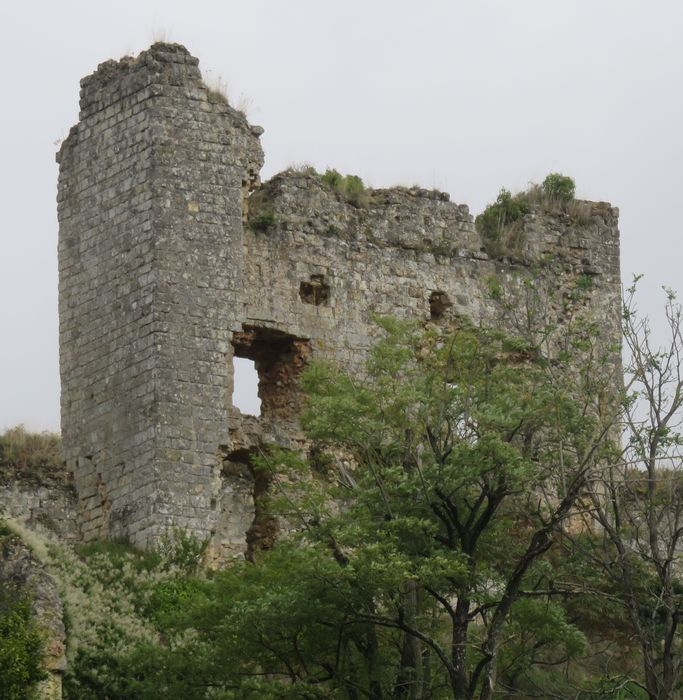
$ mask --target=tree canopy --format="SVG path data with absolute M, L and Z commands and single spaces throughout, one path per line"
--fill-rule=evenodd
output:
M 624 310 L 626 385 L 621 392 L 619 353 L 603 344 L 597 325 L 574 318 L 562 332 L 548 326 L 512 336 L 461 322 L 456 328 L 381 320 L 384 337 L 371 351 L 362 380 L 329 363 L 312 362 L 302 379 L 308 402 L 301 418 L 310 446 L 308 454 L 265 445 L 251 467 L 271 488 L 259 506 L 279 521 L 281 536 L 271 547 L 213 573 L 197 568 L 203 547 L 181 532 L 168 542 L 167 551 L 142 557 L 119 548 L 65 556 L 59 564 L 72 600 L 81 601 L 74 627 L 84 638 L 67 673 L 66 698 L 265 698 L 337 698 L 341 700 L 486 700 L 517 697 L 675 700 L 681 689 L 679 630 L 683 600 L 679 558 L 683 503 L 678 430 L 682 395 L 680 309 L 670 294 L 667 309 L 672 342 L 663 349 L 656 348 L 630 297 Z M 105 621 L 96 615 L 103 608 L 113 612 Z

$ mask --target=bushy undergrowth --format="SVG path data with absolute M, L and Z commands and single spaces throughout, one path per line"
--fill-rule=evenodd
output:
M 33 617 L 31 607 L 31 598 L 9 582 L 0 582 L 0 697 L 4 700 L 30 700 L 37 683 L 46 676 L 43 667 L 44 639 Z
M 68 668 L 64 678 L 65 699 L 70 700 L 100 699 L 117 700 L 142 697 L 140 681 L 154 675 L 156 661 L 165 649 L 171 648 L 183 635 L 174 633 L 172 622 L 191 599 L 201 596 L 206 581 L 198 572 L 206 544 L 183 531 L 175 530 L 163 538 L 159 550 L 143 552 L 122 541 L 88 543 L 75 550 L 63 545 L 52 544 L 48 546 L 48 564 L 57 581 L 64 604 L 68 637 L 67 650 Z

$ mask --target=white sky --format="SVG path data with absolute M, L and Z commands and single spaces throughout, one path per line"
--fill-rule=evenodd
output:
M 0 37 L 5 62 L 0 119 L 0 270 L 0 428 L 20 422 L 35 429 L 59 427 L 59 385 L 57 339 L 56 178 L 54 151 L 77 119 L 79 79 L 105 60 L 141 51 L 158 38 L 184 43 L 199 60 L 206 79 L 226 83 L 233 103 L 246 101 L 249 120 L 266 128 L 262 140 L 266 155 L 264 179 L 292 164 L 304 162 L 358 174 L 372 187 L 417 184 L 449 191 L 454 202 L 467 203 L 476 215 L 502 186 L 517 190 L 555 170 L 575 177 L 579 197 L 608 200 L 621 208 L 623 280 L 636 272 L 646 274 L 641 306 L 654 313 L 661 305 L 660 284 L 682 289 L 679 270 L 683 250 L 680 209 L 683 195 L 683 4 L 677 0 L 412 0 L 268 0 L 60 1 L 7 2 L 0 5 Z

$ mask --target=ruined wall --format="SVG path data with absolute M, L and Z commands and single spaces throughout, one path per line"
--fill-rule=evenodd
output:
M 442 323 L 464 315 L 478 324 L 515 326 L 514 308 L 523 304 L 531 280 L 549 321 L 564 322 L 576 304 L 583 305 L 618 344 L 620 296 L 617 210 L 604 203 L 584 203 L 581 218 L 535 210 L 527 216 L 515 259 L 491 260 L 484 252 L 467 206 L 454 204 L 445 193 L 400 188 L 370 191 L 364 203 L 350 202 L 311 172 L 285 172 L 258 187 L 262 155 L 257 137 L 262 133 L 202 85 L 196 61 L 180 46 L 156 45 L 136 58 L 104 64 L 82 84 L 81 119 L 60 151 L 60 321 L 63 439 L 79 492 L 86 537 L 126 534 L 142 545 L 151 542 L 166 526 L 177 525 L 212 538 L 212 554 L 220 559 L 240 553 L 271 535 L 259 512 L 260 482 L 249 467 L 249 456 L 263 440 L 300 445 L 298 375 L 311 355 L 331 357 L 353 372 L 361 371 L 366 352 L 379 334 L 373 318 L 377 313 Z M 261 417 L 242 416 L 232 405 L 232 355 L 253 359 L 260 376 Z
M 21 523 L 30 529 L 48 537 L 53 536 L 64 542 L 77 542 L 80 538 L 80 530 L 78 500 L 71 475 L 60 470 L 43 468 L 30 470 L 0 463 L 0 514 L 4 517 L 9 517 Z
M 482 244 L 467 207 L 450 202 L 447 193 L 403 188 L 369 191 L 367 204 L 355 206 L 312 174 L 289 171 L 275 177 L 252 196 L 251 214 L 255 221 L 264 210 L 272 214 L 274 224 L 265 231 L 248 229 L 245 236 L 248 288 L 263 291 L 254 295 L 247 309 L 246 324 L 266 324 L 310 340 L 313 352 L 331 357 L 353 371 L 358 371 L 379 330 L 372 318 L 379 314 L 441 323 L 460 316 L 486 326 L 506 326 L 512 331 L 519 319 L 513 303 L 526 303 L 531 280 L 535 299 L 543 303 L 541 320 L 561 324 L 580 306 L 599 322 L 606 336 L 618 343 L 620 298 L 618 210 L 605 203 L 580 203 L 580 223 L 569 215 L 536 209 L 525 218 L 522 243 L 514 259 L 495 260 L 482 251 Z M 313 280 L 325 295 L 317 299 L 302 292 Z

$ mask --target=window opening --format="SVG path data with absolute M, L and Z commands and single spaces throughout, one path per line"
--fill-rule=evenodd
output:
M 452 303 L 446 293 L 442 291 L 433 291 L 429 296 L 430 315 L 432 320 L 437 320 L 442 318 L 447 309 L 451 307 Z
M 319 306 L 320 305 L 328 306 L 330 295 L 330 287 L 325 281 L 323 275 L 311 275 L 309 282 L 302 281 L 300 285 L 299 295 L 302 302 Z
M 234 333 L 232 341 L 235 357 L 252 360 L 258 376 L 258 396 L 260 400 L 260 416 L 273 419 L 295 420 L 298 416 L 301 406 L 301 394 L 299 386 L 299 377 L 310 354 L 310 340 L 299 338 L 275 329 L 246 326 L 242 331 Z
M 259 379 L 254 360 L 248 358 L 235 356 L 233 359 L 233 375 L 234 381 L 232 403 L 236 407 L 243 413 L 248 415 L 259 416 L 261 413 L 261 400 L 258 393 L 259 389 Z

